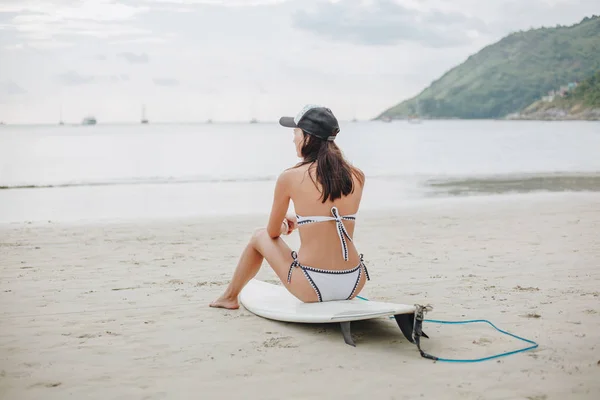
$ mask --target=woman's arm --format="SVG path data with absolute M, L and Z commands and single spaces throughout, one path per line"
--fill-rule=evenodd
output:
M 271 238 L 278 238 L 283 233 L 288 231 L 283 222 L 284 219 L 288 210 L 290 200 L 289 179 L 289 175 L 288 171 L 284 171 L 278 178 L 275 185 L 274 195 L 272 207 L 267 227 L 267 232 Z

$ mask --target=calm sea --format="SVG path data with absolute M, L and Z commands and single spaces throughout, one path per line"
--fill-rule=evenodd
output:
M 155 218 L 269 212 L 274 181 L 279 172 L 297 162 L 292 141 L 292 131 L 274 123 L 236 124 L 209 124 L 98 125 L 94 126 L 0 126 L 0 222 Z M 344 122 L 337 142 L 349 160 L 365 172 L 369 180 L 363 204 L 364 209 L 392 208 L 407 203 L 461 196 L 486 195 L 539 191 L 600 191 L 600 122 L 468 121 L 424 121 L 416 125 L 406 122 Z

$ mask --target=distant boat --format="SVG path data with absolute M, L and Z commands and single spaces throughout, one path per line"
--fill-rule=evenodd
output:
M 208 124 L 212 124 L 213 122 L 213 120 L 211 119 L 209 119 L 205 122 Z
M 258 120 L 256 118 L 252 118 L 250 122 L 252 124 L 258 123 Z
M 83 125 L 96 125 L 97 123 L 97 122 L 96 118 L 92 116 L 87 116 L 89 117 L 85 117 L 82 122 Z
M 64 125 L 64 123 L 62 117 L 62 107 L 61 105 L 60 112 L 59 125 Z
M 389 116 L 385 116 L 381 118 L 381 122 L 382 121 L 387 123 L 392 122 L 392 118 L 389 117 Z
M 146 116 L 146 108 L 144 104 L 142 107 L 142 114 L 141 123 L 144 124 L 148 124 L 149 122 Z

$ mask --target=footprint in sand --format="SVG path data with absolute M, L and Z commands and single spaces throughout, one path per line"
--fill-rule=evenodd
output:
M 473 343 L 474 344 L 485 346 L 493 342 L 492 341 L 492 340 L 485 338 L 481 338 L 478 340 L 474 340 Z
M 98 335 L 92 334 L 83 334 L 76 337 L 80 339 L 85 339 L 98 337 Z
M 518 285 L 512 289 L 519 291 L 525 291 L 530 292 L 539 291 L 540 289 L 536 287 L 522 287 L 519 285 Z
M 30 388 L 39 387 L 44 387 L 51 388 L 60 386 L 63 383 L 59 382 L 49 382 L 45 383 L 43 382 L 39 382 L 41 383 L 37 383 L 30 386 Z
M 28 368 L 35 368 L 40 366 L 42 364 L 36 363 L 30 363 L 25 362 L 25 363 L 21 364 Z
M 291 337 L 287 336 L 283 337 L 273 338 L 270 338 L 263 342 L 262 346 L 266 348 L 271 348 L 275 347 L 280 348 L 294 348 L 298 347 L 298 346 L 291 343 Z
M 538 319 L 536 318 L 541 318 L 541 315 L 540 315 L 536 313 L 527 313 L 529 314 L 521 315 L 519 316 L 527 318 L 533 318 Z

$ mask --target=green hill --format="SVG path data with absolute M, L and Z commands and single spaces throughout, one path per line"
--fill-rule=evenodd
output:
M 421 118 L 499 118 L 521 110 L 539 99 L 549 91 L 573 81 L 581 81 L 600 69 L 600 16 L 585 17 L 580 23 L 570 26 L 536 29 L 514 33 L 472 55 L 462 64 L 450 70 L 415 97 L 407 100 L 383 112 L 377 119 L 386 118 L 399 119 L 407 117 L 418 110 Z
M 596 120 L 600 119 L 600 69 L 595 74 L 579 83 L 575 88 L 562 94 L 564 95 L 557 94 L 550 98 L 546 97 L 535 102 L 519 113 L 511 117 L 511 119 L 541 119 L 545 120 L 562 119 L 581 119 Z

